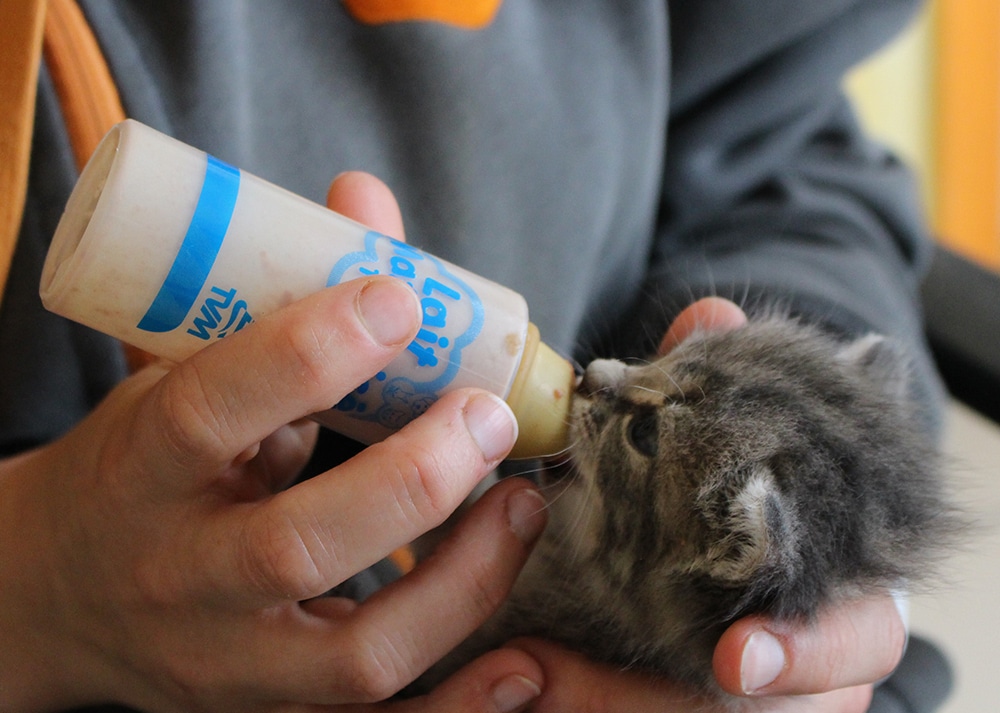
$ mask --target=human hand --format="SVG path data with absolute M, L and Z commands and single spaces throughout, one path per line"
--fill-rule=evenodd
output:
M 868 709 L 874 683 L 890 673 L 900 660 L 906 637 L 905 629 L 893 598 L 887 594 L 839 604 L 822 611 L 815 625 L 781 623 L 756 615 L 736 621 L 722 636 L 716 648 L 713 662 L 716 679 L 726 692 L 746 698 L 748 711 L 860 712 Z M 520 639 L 509 645 L 536 658 L 544 673 L 544 692 L 531 708 L 533 713 L 630 713 L 691 711 L 694 695 L 689 689 L 665 680 L 596 663 L 552 643 L 534 639 Z M 747 322 L 747 317 L 735 303 L 718 298 L 710 298 L 694 303 L 677 317 L 660 343 L 659 353 L 667 353 L 697 330 L 735 330 Z M 713 711 L 710 701 L 697 700 L 697 710 Z
M 748 617 L 733 624 L 720 640 L 715 652 L 714 667 L 717 680 L 728 693 L 745 698 L 745 710 L 763 713 L 863 713 L 870 704 L 874 682 L 884 677 L 898 665 L 905 639 L 905 631 L 891 596 L 862 599 L 827 609 L 813 626 L 779 624 L 760 617 Z M 539 662 L 544 676 L 543 692 L 530 709 L 534 713 L 681 713 L 695 709 L 707 712 L 733 710 L 701 699 L 685 687 L 643 673 L 625 672 L 604 664 L 598 664 L 553 643 L 535 639 L 521 639 L 508 645 Z M 755 671 L 774 674 L 772 656 L 753 649 L 751 638 L 758 634 L 776 638 L 785 660 L 771 683 L 757 689 L 742 677 Z
M 419 304 L 411 290 L 392 278 L 374 278 L 333 287 L 273 314 L 173 367 L 153 365 L 127 380 L 69 434 L 46 447 L 0 464 L 0 709 L 42 710 L 113 701 L 150 711 L 301 710 L 382 699 L 405 685 L 480 624 L 504 596 L 544 523 L 540 497 L 523 481 L 506 482 L 483 498 L 434 557 L 362 604 L 318 596 L 442 521 L 511 448 L 517 429 L 507 406 L 484 392 L 465 390 L 446 396 L 404 430 L 329 472 L 289 488 L 314 444 L 315 428 L 301 417 L 329 406 L 388 363 L 414 337 L 420 322 Z M 523 654 L 504 652 L 470 665 L 429 697 L 400 704 L 400 711 L 486 709 L 497 696 L 509 703 L 516 688 L 537 692 L 538 666 Z M 392 233 L 399 215 L 367 178 L 349 175 L 336 182 L 330 197 L 333 207 Z

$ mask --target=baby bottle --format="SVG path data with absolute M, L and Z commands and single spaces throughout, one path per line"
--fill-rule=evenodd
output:
M 45 308 L 113 336 L 157 356 L 180 361 L 213 342 L 241 330 L 257 318 L 327 286 L 378 273 L 402 279 L 419 295 L 423 316 L 419 334 L 391 364 L 314 419 L 365 444 L 379 441 L 425 411 L 442 393 L 470 385 L 488 390 L 507 400 L 519 422 L 519 435 L 511 457 L 533 457 L 557 453 L 566 446 L 568 409 L 575 378 L 572 366 L 540 340 L 537 328 L 529 322 L 526 301 L 518 293 L 375 231 L 160 133 L 132 119 L 115 126 L 97 148 L 69 198 L 44 265 L 40 292 Z

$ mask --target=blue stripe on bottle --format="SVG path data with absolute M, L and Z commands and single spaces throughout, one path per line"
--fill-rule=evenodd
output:
M 183 241 L 169 272 L 152 303 L 137 326 L 141 330 L 160 333 L 172 331 L 183 323 L 201 291 L 215 261 L 230 223 L 239 190 L 240 170 L 208 155 L 205 178 L 195 211 Z

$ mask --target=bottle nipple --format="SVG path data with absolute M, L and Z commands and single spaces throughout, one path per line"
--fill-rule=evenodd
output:
M 568 439 L 569 411 L 576 378 L 572 365 L 540 340 L 538 329 L 533 323 L 529 323 L 524 352 L 507 400 L 518 421 L 519 435 L 509 457 L 514 458 L 527 458 L 554 455 L 566 448 Z

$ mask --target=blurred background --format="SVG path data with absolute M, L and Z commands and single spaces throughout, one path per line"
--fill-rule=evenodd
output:
M 852 73 L 846 86 L 857 102 L 862 119 L 872 133 L 892 145 L 920 174 L 927 213 L 943 244 L 987 267 L 1000 270 L 1000 4 L 993 0 L 935 0 L 897 41 Z
M 918 172 L 927 215 L 943 248 L 925 295 L 931 337 L 955 399 L 949 414 L 945 441 L 947 469 L 961 501 L 971 511 L 977 526 L 966 549 L 947 561 L 941 585 L 912 599 L 912 630 L 931 639 L 946 651 L 955 669 L 956 688 L 943 713 L 988 713 L 1000 708 L 994 688 L 1000 665 L 994 660 L 992 646 L 1000 632 L 1000 429 L 995 420 L 1000 412 L 1000 210 L 1000 3 L 995 0 L 937 0 L 889 47 L 853 72 L 846 84 L 869 131 L 894 148 Z

